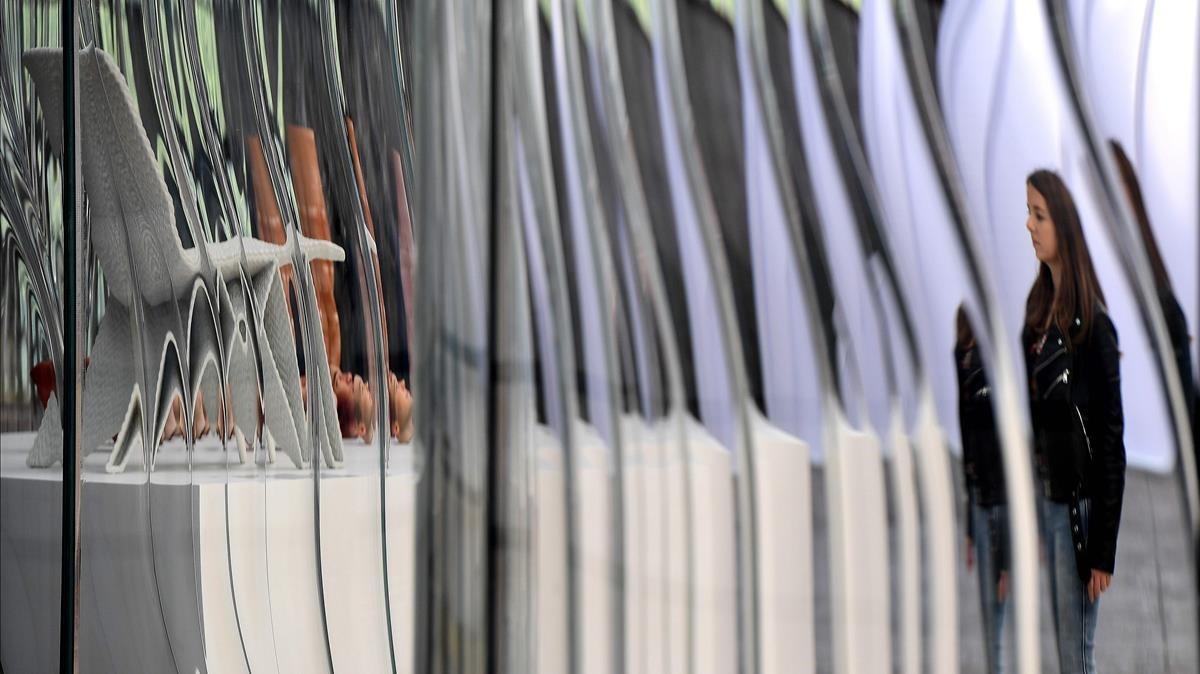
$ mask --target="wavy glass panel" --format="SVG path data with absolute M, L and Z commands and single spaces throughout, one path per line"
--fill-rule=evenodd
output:
M 980 599 L 995 596 L 1000 570 L 996 560 L 1007 545 L 1007 529 L 993 525 L 998 512 L 996 488 L 1004 484 L 991 408 L 992 378 L 982 366 L 976 334 L 987 335 L 975 318 L 979 303 L 968 282 L 970 277 L 955 234 L 951 213 L 942 200 L 928 149 L 921 140 L 920 120 L 903 72 L 900 38 L 892 7 L 885 3 L 865 3 L 862 15 L 861 98 L 865 148 L 887 217 L 884 223 L 897 256 L 898 269 L 912 299 L 915 324 L 928 368 L 929 402 L 945 430 L 942 441 L 958 452 L 950 460 L 957 478 L 947 506 L 951 514 L 958 511 L 956 504 L 966 504 L 953 531 L 949 531 L 950 565 L 938 576 L 949 590 L 957 587 L 959 610 L 953 610 L 940 628 L 953 631 L 963 643 L 961 649 L 945 650 L 946 641 L 927 635 L 943 667 L 957 661 L 974 663 L 985 650 L 977 624 L 1013 620 L 1008 613 L 991 610 Z
M 443 176 L 420 193 L 416 211 L 422 256 L 438 262 L 418 267 L 416 286 L 434 289 L 445 301 L 417 302 L 415 324 L 419 364 L 416 390 L 424 391 L 430 404 L 414 406 L 418 481 L 416 521 L 417 551 L 414 585 L 417 609 L 415 659 L 416 671 L 482 671 L 488 652 L 487 575 L 488 505 L 486 482 L 490 464 L 488 417 L 490 364 L 488 359 L 490 254 L 487 245 L 490 117 L 475 113 L 491 109 L 491 70 L 482 56 L 491 53 L 492 12 L 454 2 L 421 4 L 414 8 L 415 112 L 417 175 Z
M 585 77 L 581 34 L 587 24 L 571 2 L 558 2 L 551 5 L 551 67 L 554 98 L 551 119 L 557 121 L 558 159 L 559 193 L 565 193 L 568 218 L 564 232 L 569 270 L 573 268 L 576 323 L 583 327 L 580 369 L 588 383 L 581 395 L 581 410 L 596 428 L 606 450 L 604 457 L 581 455 L 580 490 L 584 501 L 582 532 L 595 531 L 588 521 L 600 516 L 608 520 L 606 535 L 589 535 L 580 548 L 585 564 L 583 578 L 584 598 L 591 600 L 584 629 L 582 660 L 586 670 L 604 671 L 622 662 L 629 633 L 629 603 L 623 602 L 619 590 L 628 584 L 628 553 L 624 547 L 632 540 L 625 529 L 631 515 L 626 488 L 638 489 L 625 472 L 626 457 L 631 456 L 631 441 L 645 446 L 648 434 L 644 421 L 629 413 L 639 409 L 636 397 L 638 378 L 635 352 L 648 357 L 646 326 L 640 325 L 636 336 L 630 320 L 629 295 L 621 293 L 616 256 L 621 234 L 610 225 L 617 216 L 613 201 L 604 199 L 592 114 L 596 113 L 585 93 L 590 89 Z M 633 497 L 645 498 L 644 492 Z
M 596 427 L 588 423 L 582 402 L 596 387 L 589 387 L 586 357 L 580 346 L 584 339 L 572 317 L 576 298 L 568 289 L 586 282 L 595 293 L 594 278 L 579 279 L 567 271 L 561 199 L 557 194 L 550 142 L 549 104 L 543 73 L 545 59 L 538 5 L 528 2 L 515 7 L 509 17 L 513 41 L 510 97 L 499 110 L 511 156 L 516 208 L 527 267 L 540 406 L 534 427 L 537 495 L 535 553 L 538 566 L 537 602 L 534 608 L 537 639 L 533 658 L 538 671 L 573 670 L 587 667 L 584 637 L 588 628 L 609 629 L 606 594 L 586 591 L 587 564 L 603 564 L 603 549 L 590 560 L 585 557 L 585 535 L 603 536 L 594 523 L 586 530 L 587 516 L 607 518 L 606 494 L 583 488 L 605 474 L 608 451 Z M 612 416 L 602 393 L 588 413 L 600 408 Z M 592 641 L 593 646 L 603 647 L 608 638 Z
M 328 520 L 323 531 L 336 532 L 346 544 L 384 532 L 381 549 L 384 585 L 359 585 L 360 594 L 344 601 L 340 628 L 348 635 L 353 632 L 363 600 L 385 601 L 386 616 L 378 626 L 390 632 L 390 656 L 397 670 L 407 671 L 412 666 L 413 628 L 411 577 L 415 548 L 412 440 L 414 435 L 412 385 L 416 255 L 419 243 L 414 230 L 410 192 L 412 170 L 411 112 L 404 78 L 398 8 L 389 4 L 360 3 L 337 7 L 332 17 L 350 154 L 364 225 L 359 225 L 364 275 L 349 294 L 351 306 L 365 307 L 377 303 L 380 319 L 361 338 L 367 344 L 383 339 L 375 348 L 377 362 L 362 364 L 379 384 L 377 401 L 386 400 L 386 417 L 378 411 L 374 445 L 382 450 L 377 464 L 381 493 L 381 518 L 351 516 L 347 519 L 364 520 L 373 529 L 357 534 L 341 531 L 339 520 Z M 358 575 L 380 578 L 375 559 L 369 559 Z M 348 650 L 376 650 L 361 643 L 346 642 Z M 323 542 L 327 554 L 341 545 Z
M 1163 621 L 1162 614 L 1190 610 L 1195 580 L 1187 574 L 1142 579 L 1149 558 L 1155 568 L 1176 569 L 1187 565 L 1194 534 L 1195 480 L 1189 447 L 1186 405 L 1191 376 L 1179 376 L 1182 337 L 1188 331 L 1186 314 L 1171 297 L 1169 263 L 1162 264 L 1145 194 L 1172 189 L 1159 176 L 1168 164 L 1187 174 L 1190 159 L 1147 156 L 1121 170 L 1110 138 L 1127 142 L 1128 105 L 1137 108 L 1136 95 L 1122 100 L 1094 89 L 1092 70 L 1104 60 L 1093 57 L 1069 63 L 1090 49 L 1093 26 L 1119 20 L 1116 7 L 1100 4 L 1086 7 L 1061 3 L 1023 5 L 1012 3 L 994 9 L 1002 20 L 990 28 L 981 23 L 973 8 L 960 8 L 960 21 L 944 24 L 937 43 L 938 62 L 944 66 L 971 36 L 995 48 L 970 52 L 957 69 L 939 66 L 940 84 L 955 153 L 967 176 L 967 194 L 990 262 L 998 269 L 1005 320 L 1016 334 L 1026 321 L 1025 298 L 1039 269 L 1040 242 L 1031 254 L 1028 237 L 1039 243 L 1035 216 L 1024 216 L 1004 194 L 1017 194 L 1034 169 L 1045 168 L 1054 173 L 1039 176 L 1070 197 L 1072 215 L 1051 217 L 1058 232 L 1061 219 L 1079 219 L 1075 250 L 1086 250 L 1085 262 L 1074 259 L 1072 269 L 1092 268 L 1103 295 L 1101 306 L 1115 328 L 1120 379 L 1099 390 L 1120 403 L 1121 422 L 1096 427 L 1096 406 L 1080 402 L 1081 419 L 1093 434 L 1094 456 L 1113 457 L 1102 472 L 1110 481 L 1085 480 L 1086 505 L 1094 521 L 1106 522 L 1097 541 L 1096 555 L 1075 556 L 1082 575 L 1116 570 L 1099 604 L 1094 656 L 1098 664 L 1131 668 L 1154 666 L 1148 662 L 1191 662 L 1192 654 L 1169 645 L 1180 642 L 1174 628 L 1189 629 L 1187 620 Z M 1075 601 L 1058 593 L 1043 596 L 1042 654 L 1057 660 L 1055 647 L 1074 640 L 1069 633 L 1055 632 L 1049 613 L 1054 602 Z M 1035 488 L 1044 538 L 1062 530 L 1055 500 L 1043 482 Z M 1132 87 L 1134 65 L 1124 62 L 1112 71 L 1112 88 Z M 1138 636 L 1110 632 L 1103 627 L 1126 619 L 1145 628 Z M 1155 77 L 1176 77 L 1189 67 L 1185 58 L 1180 67 L 1154 68 Z M 1137 38 L 1112 35 L 1113 50 L 1121 51 Z M 1076 381 L 1087 382 L 1088 368 L 1085 363 L 1076 369 Z M 1141 25 L 1143 41 L 1152 11 L 1147 4 Z M 1026 188 L 1027 202 L 1037 204 L 1038 189 Z M 1170 586 L 1170 595 L 1189 598 L 1178 604 L 1160 592 Z M 1180 337 L 1171 340 L 1166 315 Z M 1002 223 L 1024 221 L 1028 231 Z M 980 114 L 973 119 L 958 110 L 974 109 Z M 1143 187 L 1146 174 L 1160 186 Z M 1170 127 L 1172 113 L 1164 112 L 1162 124 Z M 1147 532 L 1141 522 L 1163 523 Z M 1148 489 L 1162 498 L 1144 499 Z M 1146 605 L 1133 598 L 1152 597 Z M 1097 387 L 1087 385 L 1095 401 Z
M 829 213 L 816 211 L 803 144 L 799 140 L 791 73 L 786 65 L 785 17 L 769 7 L 739 6 L 735 15 L 738 61 L 742 91 L 751 228 L 762 273 L 792 279 L 790 288 L 781 289 L 779 281 L 763 282 L 762 301 L 775 304 L 771 314 L 789 315 L 791 324 L 766 324 L 763 342 L 773 346 L 772 363 L 807 364 L 811 388 L 801 394 L 781 395 L 791 383 L 774 366 L 770 370 L 775 391 L 767 406 L 772 416 L 799 437 L 813 438 L 812 482 L 821 496 L 810 505 L 817 515 L 813 531 L 798 530 L 794 522 L 780 523 L 777 537 L 792 536 L 807 542 L 805 573 L 816 576 L 817 592 L 807 594 L 808 611 L 793 613 L 791 625 L 777 607 L 772 633 L 764 633 L 764 649 L 770 649 L 773 665 L 799 656 L 811 667 L 850 666 L 843 651 L 821 647 L 831 633 L 845 640 L 850 628 L 886 630 L 890 610 L 892 655 L 885 644 L 878 654 L 906 668 L 921 656 L 914 646 L 922 622 L 915 597 L 920 575 L 914 465 L 901 409 L 894 363 L 883 371 L 857 370 L 852 356 L 844 360 L 832 356 L 873 335 L 849 329 L 842 301 L 846 273 L 830 276 L 830 261 L 837 259 L 832 248 Z M 852 538 L 888 546 L 884 552 L 862 555 L 888 565 L 893 580 L 884 586 L 861 583 L 856 596 L 876 606 L 878 621 L 847 620 L 847 599 L 854 601 L 841 585 L 827 590 L 844 568 L 844 552 L 838 548 L 843 526 L 859 533 Z M 845 419 L 862 411 L 861 384 L 851 384 L 861 376 L 870 388 L 890 393 L 892 409 L 884 445 L 874 438 L 868 421 L 856 439 Z M 844 482 L 850 475 L 868 476 L 874 471 L 881 500 L 867 502 L 865 509 L 846 508 Z M 888 483 L 875 465 L 880 449 L 886 449 Z M 892 511 L 891 532 L 883 532 L 884 507 Z M 816 643 L 786 639 L 788 634 L 816 637 Z M 790 607 L 799 602 L 780 597 L 775 606 Z M 896 358 L 885 350 L 885 361 Z M 879 296 L 888 297 L 885 284 Z M 818 405 L 803 402 L 816 397 Z M 857 461 L 859 469 L 845 469 Z M 804 328 L 797 336 L 797 322 Z
M 684 380 L 692 418 L 684 420 L 684 432 L 691 465 L 687 480 L 692 522 L 690 546 L 692 599 L 689 641 L 691 668 L 757 667 L 758 649 L 756 602 L 758 598 L 755 502 L 755 467 L 744 359 L 727 259 L 723 253 L 720 223 L 698 146 L 702 128 L 694 117 L 687 91 L 687 67 L 678 32 L 686 27 L 674 3 L 651 3 L 647 23 L 617 23 L 618 44 L 627 63 L 639 63 L 624 72 L 627 99 L 655 122 L 643 128 L 639 160 L 652 194 L 666 200 L 651 207 L 653 231 L 670 294 L 682 303 L 673 307 L 680 344 L 689 341 L 693 378 Z M 643 46 L 648 38 L 650 48 L 648 61 Z M 623 45 L 620 31 L 627 31 Z
M 61 50 L 61 4 L 56 2 L 7 3 L 2 10 L 4 41 L 0 54 L 0 143 L 3 147 L 3 175 L 0 179 L 0 363 L 0 571 L 0 591 L 6 597 L 0 610 L 0 659 L 6 670 L 51 671 L 59 660 L 63 516 L 62 415 L 59 400 L 64 353 L 63 312 L 65 289 L 64 265 L 75 262 L 64 258 L 64 152 L 63 107 L 43 104 L 35 73 L 29 71 L 25 55 L 32 50 Z M 45 81 L 62 82 L 62 60 L 47 58 Z M 31 462 L 30 453 L 42 427 L 49 441 L 46 454 Z
M 624 311 L 616 312 L 618 328 L 617 347 L 625 374 L 622 399 L 623 465 L 625 584 L 625 664 L 630 671 L 685 671 L 690 659 L 689 615 L 695 603 L 688 560 L 693 525 L 683 421 L 686 417 L 683 369 L 678 338 L 651 223 L 649 202 L 631 126 L 633 113 L 627 105 L 616 17 L 629 22 L 628 8 L 591 2 L 579 17 L 586 82 L 584 94 L 590 104 L 592 135 L 601 200 L 610 210 L 606 230 Z
M 140 671 L 649 672 L 915 671 L 1168 670 L 1194 669 L 1200 496 L 1195 448 L 1198 15 L 1194 3 L 869 0 L 553 0 L 492 3 L 304 0 L 15 1 L 0 11 L 0 579 L 0 670 Z

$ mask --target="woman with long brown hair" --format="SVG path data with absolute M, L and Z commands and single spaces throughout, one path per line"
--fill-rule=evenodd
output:
M 1022 339 L 1026 361 L 1039 491 L 1039 510 L 1061 673 L 1095 672 L 1094 643 L 1100 597 L 1110 586 L 1115 568 L 1116 546 L 1124 489 L 1125 459 L 1117 332 L 1105 309 L 1104 295 L 1094 268 L 1073 199 L 1063 180 L 1053 171 L 1037 170 L 1027 178 L 1027 227 L 1038 263 L 1038 273 L 1027 299 Z

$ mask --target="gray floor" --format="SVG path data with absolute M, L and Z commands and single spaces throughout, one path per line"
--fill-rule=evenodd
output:
M 1129 470 L 1118 547 L 1117 568 L 1113 584 L 1102 600 L 1097 635 L 1097 667 L 1103 673 L 1200 672 L 1199 626 L 1197 620 L 1197 592 L 1188 566 L 1180 491 L 1174 477 Z M 826 529 L 822 475 L 819 469 L 813 474 L 815 563 L 817 667 L 820 672 L 832 671 L 830 645 L 829 572 L 825 551 Z M 986 674 L 978 597 L 978 580 L 974 572 L 967 572 L 961 544 L 958 572 L 960 643 L 960 672 Z M 1042 600 L 1039 625 L 1041 635 L 1041 671 L 1050 674 L 1059 671 L 1048 605 Z M 1044 578 L 1042 596 L 1046 596 Z
M 1200 670 L 1195 580 L 1189 569 L 1180 491 L 1174 477 L 1130 470 L 1128 474 L 1118 545 L 1117 569 L 1112 586 L 1102 599 L 1096 638 L 1097 668 L 1104 673 L 1183 672 L 1192 673 Z M 978 579 L 959 562 L 961 672 L 986 672 L 978 600 Z M 1048 673 L 1059 671 L 1048 605 L 1042 601 L 1040 622 L 1042 671 Z

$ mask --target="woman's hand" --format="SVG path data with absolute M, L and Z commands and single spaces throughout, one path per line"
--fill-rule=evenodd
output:
M 1008 571 L 1001 571 L 1000 574 L 997 586 L 997 602 L 1003 602 L 1006 600 L 1008 593 L 1009 579 L 1009 575 Z
M 1087 592 L 1089 601 L 1094 603 L 1108 589 L 1111 584 L 1112 578 L 1112 574 L 1096 569 L 1092 569 L 1090 578 L 1087 584 Z

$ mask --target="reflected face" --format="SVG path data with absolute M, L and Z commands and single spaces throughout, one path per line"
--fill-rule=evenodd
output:
M 369 443 L 373 436 L 372 428 L 373 420 L 373 400 L 368 386 L 360 376 L 343 371 L 332 371 L 332 383 L 337 402 L 338 417 L 343 437 L 358 437 Z
M 1049 214 L 1049 210 L 1045 199 L 1043 195 L 1027 183 L 1027 214 L 1026 229 L 1030 233 L 1032 245 L 1036 256 L 1039 261 L 1048 265 L 1055 265 L 1058 261 L 1058 238 L 1056 226 Z
M 405 382 L 397 378 L 393 373 L 389 373 L 388 378 L 391 430 L 392 436 L 402 441 L 406 441 L 406 430 L 411 419 L 412 405 L 412 398 Z
M 363 379 L 359 375 L 343 371 L 337 371 L 333 377 L 333 384 L 335 391 L 339 396 L 346 395 L 356 400 L 361 399 L 370 394 Z

